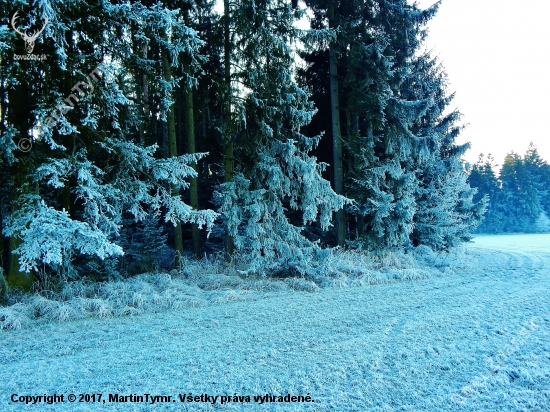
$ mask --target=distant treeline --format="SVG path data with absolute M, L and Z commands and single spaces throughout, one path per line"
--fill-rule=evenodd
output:
M 477 164 L 470 169 L 469 184 L 479 190 L 473 200 L 478 201 L 485 197 L 488 201 L 484 219 L 478 227 L 477 232 L 482 233 L 528 232 L 550 232 L 550 165 L 540 157 L 535 146 L 531 144 L 523 157 L 513 152 L 507 155 L 498 175 L 495 172 L 494 159 L 490 156 L 480 155 Z

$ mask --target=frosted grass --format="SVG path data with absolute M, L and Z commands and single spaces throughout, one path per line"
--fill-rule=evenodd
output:
M 315 292 L 328 287 L 353 287 L 395 282 L 401 280 L 413 280 L 428 277 L 433 270 L 434 261 L 439 260 L 440 267 L 451 267 L 451 257 L 464 252 L 460 248 L 445 254 L 431 252 L 428 247 L 414 253 L 390 252 L 371 254 L 354 251 L 335 251 L 325 264 L 324 275 L 280 278 L 271 277 L 268 270 L 248 270 L 247 261 L 239 261 L 231 266 L 218 257 L 188 262 L 182 270 L 165 273 L 147 273 L 121 281 L 97 283 L 84 280 L 67 283 L 59 292 L 43 291 L 30 296 L 14 295 L 8 304 L 0 307 L 0 329 L 18 329 L 28 327 L 35 323 L 54 321 L 62 322 L 93 317 L 103 318 L 124 316 L 184 308 L 263 298 L 266 294 L 293 291 Z
M 269 279 L 251 274 L 235 279 L 239 271 L 223 273 L 221 264 L 211 273 L 204 272 L 207 263 L 197 261 L 185 276 L 149 274 L 124 283 L 97 288 L 98 297 L 86 296 L 87 284 L 78 289 L 82 293 L 55 304 L 47 297 L 2 309 L 23 314 L 28 307 L 41 312 L 41 318 L 20 319 L 21 329 L 0 331 L 0 411 L 28 409 L 10 402 L 10 394 L 75 393 L 152 394 L 176 396 L 180 394 L 241 395 L 311 395 L 315 402 L 308 404 L 201 403 L 149 405 L 134 403 L 96 405 L 87 403 L 40 405 L 32 409 L 48 411 L 94 411 L 100 409 L 119 411 L 413 411 L 549 411 L 550 383 L 550 235 L 529 238 L 505 236 L 511 242 L 504 247 L 502 237 L 477 237 L 472 245 L 450 254 L 435 254 L 425 249 L 417 249 L 414 254 L 365 259 L 360 253 L 341 256 L 332 262 L 335 272 L 323 279 L 310 280 L 303 278 Z M 101 310 L 112 315 L 59 322 L 56 318 L 70 312 L 62 303 L 80 298 L 90 301 L 88 311 L 99 312 L 100 298 L 113 305 Z M 181 306 L 163 306 L 157 298 L 168 291 Z M 114 310 L 125 305 L 140 316 L 121 316 Z M 183 296 L 201 301 L 196 305 L 184 303 Z M 310 282 L 317 287 L 309 291 L 298 283 Z M 401 279 L 421 276 L 409 282 L 395 280 L 398 272 Z M 12 312 L 9 322 L 19 322 Z M 341 285 L 328 285 L 341 279 Z

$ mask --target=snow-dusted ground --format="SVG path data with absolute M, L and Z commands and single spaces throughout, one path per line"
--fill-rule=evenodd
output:
M 342 288 L 323 288 L 313 293 L 285 290 L 245 301 L 177 309 L 131 317 L 80 320 L 71 322 L 38 324 L 26 329 L 0 332 L 0 411 L 45 410 L 208 411 L 550 411 L 550 235 L 510 235 L 506 236 L 479 236 L 465 251 L 455 266 L 432 270 L 428 278 L 406 282 Z M 209 403 L 181 403 L 177 395 L 191 394 L 251 396 L 251 402 Z M 175 402 L 157 404 L 108 402 L 108 394 L 170 395 Z M 11 402 L 10 396 L 54 394 L 65 394 L 65 404 L 28 406 Z M 314 403 L 255 403 L 253 395 L 310 395 Z M 100 403 L 68 403 L 68 394 L 104 394 Z

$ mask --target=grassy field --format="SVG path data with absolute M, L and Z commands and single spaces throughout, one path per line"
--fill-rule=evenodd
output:
M 549 411 L 550 407 L 550 235 L 519 235 L 515 236 L 480 236 L 470 245 L 449 255 L 420 250 L 413 255 L 388 255 L 372 260 L 356 254 L 338 255 L 333 264 L 336 275 L 319 282 L 301 279 L 272 280 L 224 274 L 203 264 L 187 277 L 150 275 L 119 285 L 104 285 L 102 290 L 97 290 L 95 307 L 84 284 L 74 288 L 64 302 L 37 296 L 17 305 L 1 308 L 5 325 L 9 314 L 11 328 L 0 332 L 0 411 L 29 410 L 28 406 L 11 397 L 64 394 L 64 402 L 50 405 L 41 401 L 31 410 L 202 411 Z M 79 394 L 103 394 L 100 402 L 79 402 Z M 68 402 L 69 393 L 77 395 L 77 402 Z M 30 313 L 42 308 L 43 314 Z

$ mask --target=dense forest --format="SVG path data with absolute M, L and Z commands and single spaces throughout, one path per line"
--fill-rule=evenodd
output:
M 477 163 L 471 167 L 469 178 L 470 185 L 478 190 L 473 201 L 479 201 L 483 198 L 488 199 L 487 208 L 483 220 L 476 230 L 481 233 L 509 233 L 518 232 L 527 233 L 550 232 L 550 165 L 540 157 L 535 146 L 531 144 L 523 157 L 513 152 L 506 156 L 499 172 L 495 172 L 496 166 L 491 155 L 486 156 L 480 155 Z
M 425 11 L 405 0 L 306 0 L 225 0 L 219 12 L 212 0 L 147 1 L 2 1 L 2 23 L 0 27 L 0 202 L 3 239 L 0 252 L 3 282 L 13 288 L 30 289 L 35 282 L 56 279 L 63 281 L 85 277 L 97 281 L 121 278 L 148 271 L 181 268 L 191 259 L 221 252 L 230 263 L 241 259 L 272 274 L 285 269 L 305 276 L 315 270 L 335 246 L 372 252 L 424 245 L 434 250 L 445 250 L 471 238 L 489 201 L 488 227 L 510 210 L 507 205 L 533 195 L 503 190 L 534 174 L 535 152 L 523 159 L 512 154 L 506 161 L 499 183 L 483 160 L 469 176 L 461 158 L 469 145 L 456 145 L 461 114 L 450 106 L 453 98 L 442 65 L 421 47 L 431 18 L 437 13 L 439 2 Z M 549 207 L 548 197 L 540 197 L 540 202 L 525 213 L 534 218 Z M 496 191 L 506 198 L 502 211 L 492 208 Z M 311 29 L 300 29 L 296 23 L 308 15 Z M 532 179 L 530 187 L 539 191 L 542 180 Z

